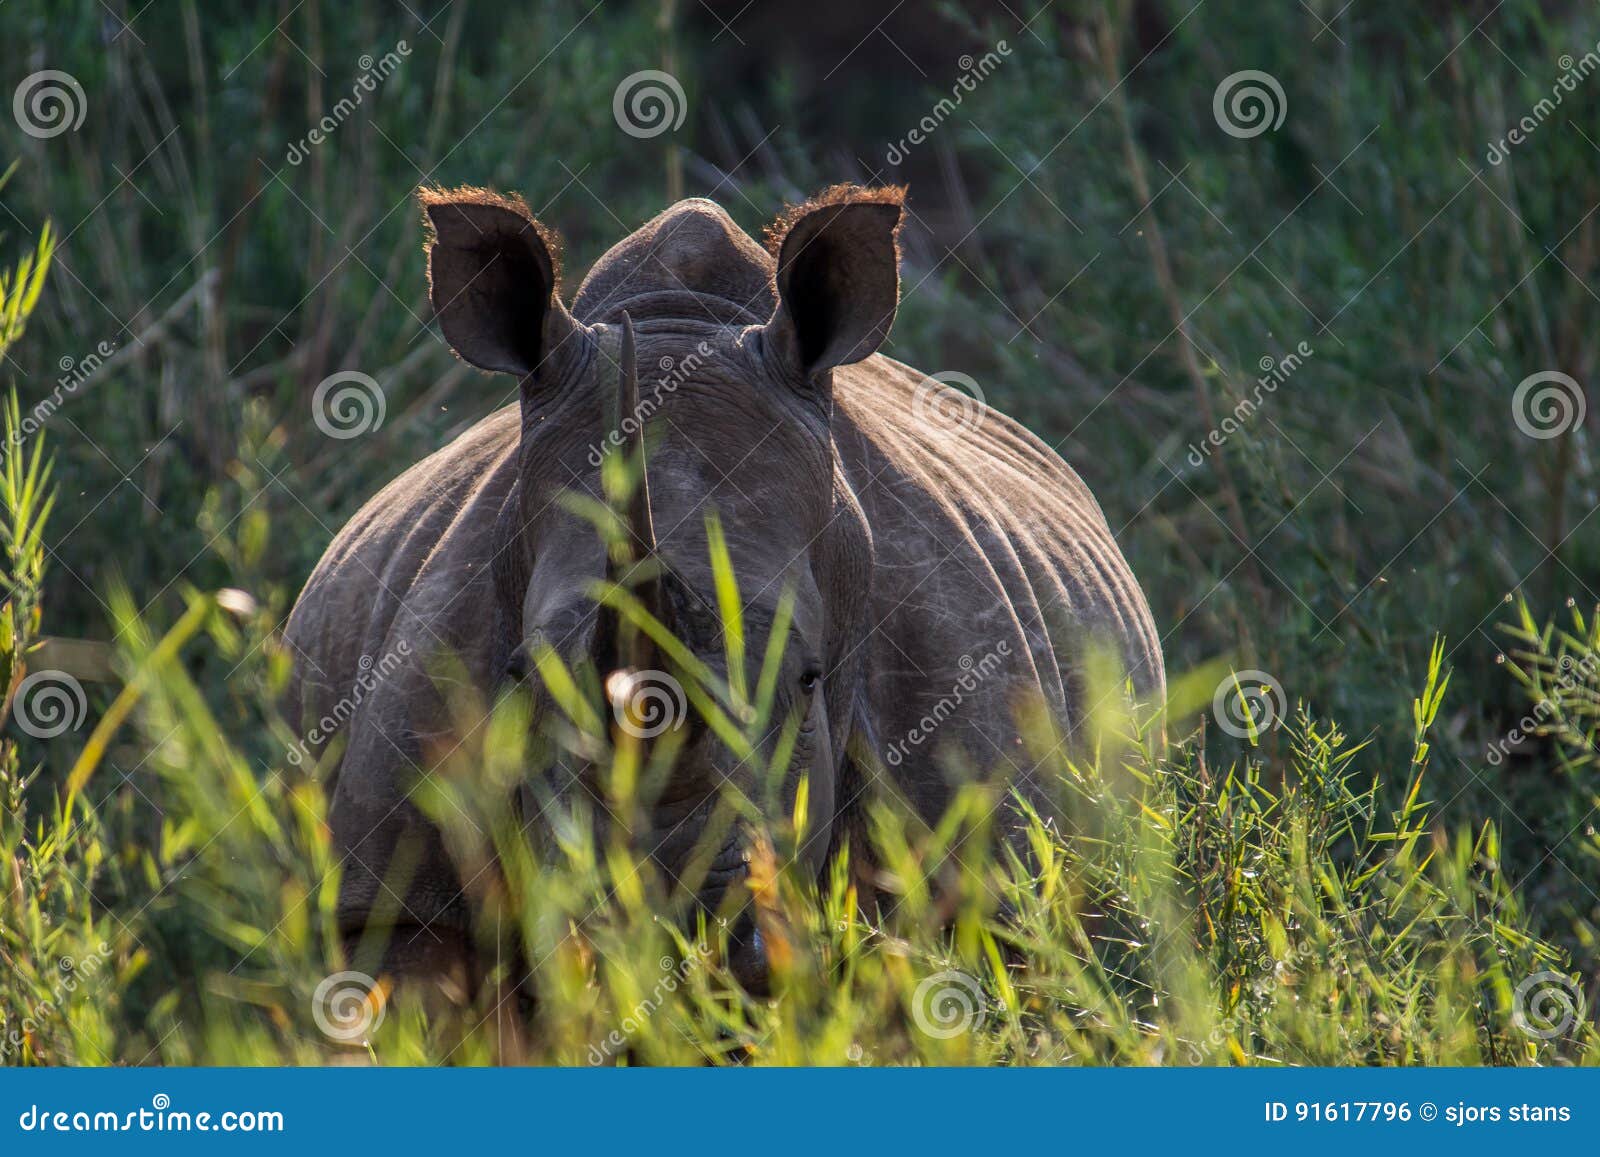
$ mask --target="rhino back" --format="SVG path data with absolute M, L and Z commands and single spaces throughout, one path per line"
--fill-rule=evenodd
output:
M 926 375 L 881 355 L 837 373 L 835 432 L 844 469 L 872 530 L 875 554 L 867 662 L 879 744 L 911 793 L 938 807 L 946 790 L 933 754 L 951 744 L 979 763 L 1027 779 L 1036 760 L 1023 751 L 1016 720 L 1018 707 L 1039 693 L 1068 734 L 1096 704 L 1089 701 L 1085 667 L 1090 647 L 1105 647 L 1119 660 L 1142 700 L 1159 706 L 1165 695 L 1159 640 L 1145 598 L 1113 538 L 1100 507 L 1078 475 L 1046 445 L 1012 420 L 990 409 L 964 423 L 920 420 L 915 392 L 928 387 Z

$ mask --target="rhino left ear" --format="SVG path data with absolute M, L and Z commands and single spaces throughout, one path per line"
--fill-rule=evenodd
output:
M 555 235 L 538 224 L 519 197 L 501 195 L 482 189 L 465 188 L 453 190 L 422 189 L 418 192 L 430 232 L 426 247 L 431 301 L 445 338 L 464 361 L 490 372 L 506 372 L 522 377 L 537 375 L 576 327 L 558 296 L 558 243 Z
M 779 356 L 805 377 L 871 357 L 889 334 L 898 305 L 898 231 L 902 220 L 904 189 L 838 186 L 789 211 L 768 229 L 768 242 L 776 257 L 777 307 L 765 330 Z

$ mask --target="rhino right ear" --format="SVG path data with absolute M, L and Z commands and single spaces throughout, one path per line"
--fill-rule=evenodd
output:
M 577 326 L 557 296 L 559 275 L 557 239 L 535 220 L 521 199 L 479 189 L 423 190 L 418 191 L 431 233 L 426 244 L 431 302 L 446 340 L 462 359 L 483 370 L 526 376 L 539 373 Z
M 898 304 L 898 235 L 903 213 L 904 188 L 895 187 L 866 188 L 840 184 L 789 210 L 767 230 L 769 247 L 775 258 L 775 286 L 779 305 L 765 329 L 777 354 L 806 378 L 870 357 L 888 336 Z

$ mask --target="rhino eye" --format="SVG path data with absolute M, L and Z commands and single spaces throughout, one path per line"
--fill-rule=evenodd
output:
M 521 683 L 527 679 L 530 669 L 529 659 L 525 650 L 519 647 L 508 662 L 505 669 L 505 676 L 508 681 Z
M 821 676 L 820 670 L 813 668 L 807 668 L 800 676 L 799 685 L 803 693 L 810 694 L 814 691 Z

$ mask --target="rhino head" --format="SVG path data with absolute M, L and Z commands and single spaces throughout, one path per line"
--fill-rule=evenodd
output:
M 799 857 L 819 868 L 838 833 L 835 819 L 856 792 L 848 753 L 865 723 L 862 678 L 873 545 L 867 524 L 844 475 L 830 425 L 834 369 L 871 357 L 888 334 L 898 303 L 899 190 L 840 187 L 784 215 L 768 230 L 769 256 L 710 201 L 682 201 L 618 245 L 595 266 L 569 309 L 561 297 L 558 241 L 518 200 L 478 190 L 424 191 L 431 298 L 444 336 L 460 357 L 478 368 L 518 378 L 521 420 L 518 483 L 500 515 L 494 570 L 507 679 L 525 679 L 542 700 L 529 657 L 547 646 L 572 666 L 590 663 L 614 697 L 640 685 L 643 668 L 672 666 L 594 602 L 594 583 L 605 575 L 635 585 L 640 598 L 700 662 L 723 679 L 729 678 L 705 515 L 715 512 L 738 583 L 745 631 L 746 683 L 753 688 L 786 592 L 793 601 L 771 720 L 758 761 L 768 765 L 786 720 L 797 727 L 789 766 L 758 784 L 756 759 L 739 759 L 692 710 L 675 737 L 682 749 L 637 841 L 673 878 L 684 879 L 711 905 L 745 871 L 738 827 L 704 848 L 706 827 L 729 786 L 758 802 L 769 818 L 790 815 L 802 777 L 808 786 L 810 824 Z M 633 548 L 620 560 L 560 496 L 573 490 L 598 496 L 601 454 L 611 445 L 635 452 L 645 442 L 646 485 L 635 490 L 627 521 Z M 759 983 L 759 949 L 735 969 Z

